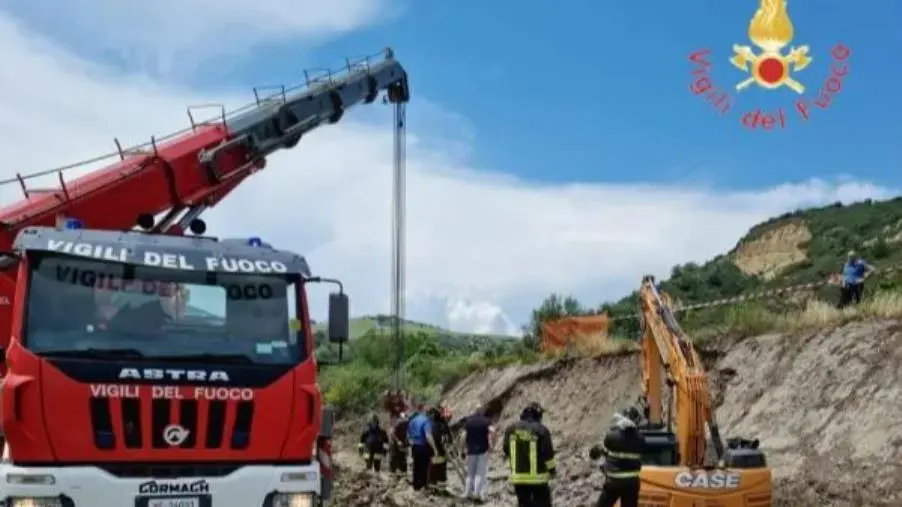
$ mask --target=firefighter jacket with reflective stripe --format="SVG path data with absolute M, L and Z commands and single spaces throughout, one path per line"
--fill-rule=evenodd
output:
M 384 429 L 378 426 L 369 425 L 361 434 L 359 446 L 359 451 L 367 457 L 371 454 L 378 455 L 383 455 L 387 453 L 388 440 L 388 436 Z
M 549 430 L 539 422 L 522 420 L 507 429 L 504 436 L 503 445 L 504 452 L 509 461 L 511 484 L 534 485 L 547 484 L 556 471 L 554 450 Z
M 433 429 L 433 437 L 436 447 L 436 453 L 431 459 L 431 463 L 436 464 L 445 463 L 447 458 L 447 449 L 449 445 L 452 445 L 452 436 L 450 428 L 446 420 L 438 419 L 433 421 L 432 427 Z
M 644 439 L 635 427 L 631 427 L 624 429 L 615 427 L 610 429 L 604 438 L 602 450 L 605 461 L 601 468 L 605 476 L 611 479 L 627 479 L 638 478 L 641 467 L 641 457 L 644 446 Z

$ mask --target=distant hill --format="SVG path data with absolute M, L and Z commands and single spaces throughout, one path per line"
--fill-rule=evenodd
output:
M 459 354 L 464 357 L 474 353 L 488 354 L 494 356 L 502 356 L 519 348 L 521 343 L 518 337 L 472 334 L 456 332 L 434 325 L 415 321 L 405 320 L 402 327 L 405 335 L 405 347 L 409 349 L 411 343 L 416 343 L 419 338 L 429 337 L 430 347 L 437 351 L 441 350 L 446 354 Z M 374 347 L 395 350 L 394 341 L 391 337 L 391 317 L 383 315 L 356 317 L 351 320 L 351 342 L 346 357 L 354 358 L 356 349 Z M 337 362 L 337 351 L 335 346 L 328 343 L 326 323 L 316 323 L 314 327 L 317 346 L 317 356 L 324 364 Z
M 702 264 L 692 263 L 674 266 L 668 279 L 663 281 L 662 287 L 683 304 L 707 301 L 740 295 L 751 291 L 825 280 L 839 271 L 848 251 L 855 250 L 877 268 L 902 264 L 902 197 L 884 201 L 868 200 L 848 205 L 837 203 L 825 207 L 799 210 L 773 218 L 751 228 L 732 250 Z M 615 316 L 634 312 L 636 308 L 636 292 L 614 303 L 601 306 Z M 882 287 L 896 286 L 901 281 L 896 277 L 883 277 L 874 281 Z M 824 287 L 818 295 L 829 300 L 835 298 L 835 287 Z

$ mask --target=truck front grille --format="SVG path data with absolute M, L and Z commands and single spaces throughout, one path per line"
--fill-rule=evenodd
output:
M 183 399 L 154 399 L 91 397 L 90 406 L 92 437 L 97 448 L 107 450 L 120 448 L 131 449 L 168 449 L 175 447 L 186 449 L 218 449 L 227 447 L 237 451 L 249 447 L 254 407 L 254 401 L 238 401 Z M 165 428 L 175 423 L 188 431 L 187 438 L 177 446 L 170 445 L 164 438 Z
M 118 478 L 147 478 L 168 479 L 198 477 L 224 477 L 229 475 L 245 465 L 235 464 L 188 464 L 180 463 L 176 464 L 160 463 L 104 463 L 95 465 Z

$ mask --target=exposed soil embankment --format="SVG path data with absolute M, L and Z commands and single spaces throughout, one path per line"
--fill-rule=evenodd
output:
M 760 438 L 775 472 L 776 506 L 858 507 L 877 506 L 902 506 L 902 323 L 891 321 L 849 324 L 837 329 L 785 335 L 767 335 L 740 340 L 723 340 L 706 353 L 719 421 L 724 434 Z M 513 422 L 527 402 L 538 401 L 546 408 L 546 420 L 558 447 L 560 473 L 554 488 L 556 505 L 593 505 L 602 478 L 587 459 L 587 449 L 601 438 L 613 412 L 634 402 L 640 392 L 640 364 L 636 354 L 582 359 L 486 371 L 464 379 L 445 395 L 455 417 L 470 412 L 481 403 L 489 403 L 499 412 L 501 427 Z M 462 505 L 460 500 L 441 498 L 417 499 L 405 484 L 359 473 L 353 457 L 339 455 L 339 461 L 346 460 L 336 506 Z M 491 463 L 489 505 L 510 506 L 516 505 L 507 487 L 504 462 L 496 455 Z

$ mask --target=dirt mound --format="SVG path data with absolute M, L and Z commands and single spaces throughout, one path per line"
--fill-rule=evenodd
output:
M 814 507 L 902 506 L 902 323 L 891 321 L 847 324 L 839 329 L 789 335 L 767 335 L 741 340 L 724 340 L 706 355 L 723 434 L 760 438 L 775 472 L 775 506 Z M 594 359 L 561 360 L 547 364 L 488 371 L 466 378 L 446 394 L 446 401 L 456 416 L 466 414 L 485 402 L 499 413 L 502 427 L 514 421 L 527 403 L 536 400 L 546 408 L 546 422 L 553 434 L 558 450 L 559 476 L 554 486 L 555 505 L 593 506 L 602 479 L 587 458 L 588 447 L 599 441 L 613 412 L 635 401 L 640 392 L 640 363 L 635 353 Z M 342 480 L 342 506 L 384 505 L 389 506 L 423 505 L 427 501 L 413 497 L 406 484 L 392 484 L 387 478 L 364 478 L 349 469 Z M 489 506 L 512 506 L 516 504 L 506 485 L 506 469 L 498 451 L 490 463 Z M 436 498 L 428 502 L 437 507 L 462 504 L 460 500 Z

